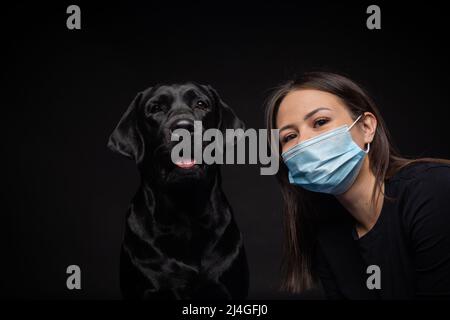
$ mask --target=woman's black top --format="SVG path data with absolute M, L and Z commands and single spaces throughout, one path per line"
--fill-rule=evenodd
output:
M 379 218 L 371 230 L 359 239 L 355 230 L 353 218 L 347 219 L 340 219 L 338 223 L 325 223 L 320 226 L 313 262 L 313 272 L 319 277 L 326 296 L 331 299 L 400 299 L 423 298 L 450 298 L 450 165 L 427 162 L 418 162 L 406 166 L 385 182 L 385 195 L 396 199 L 390 201 L 385 197 Z

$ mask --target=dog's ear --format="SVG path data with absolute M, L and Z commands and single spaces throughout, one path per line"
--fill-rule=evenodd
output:
M 239 119 L 235 113 L 232 108 L 229 107 L 221 98 L 216 90 L 212 87 L 210 85 L 206 85 L 207 89 L 210 91 L 214 98 L 215 102 L 219 109 L 219 128 L 223 133 L 227 129 L 241 129 L 245 130 L 245 126 L 244 122 Z
M 141 162 L 144 152 L 144 140 L 138 124 L 138 107 L 141 102 L 143 96 L 143 92 L 139 92 L 134 99 L 126 111 L 122 116 L 119 122 L 110 136 L 107 146 L 113 151 L 125 156 L 126 157 L 134 160 L 138 163 Z

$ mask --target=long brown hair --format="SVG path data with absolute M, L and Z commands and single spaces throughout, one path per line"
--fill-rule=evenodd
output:
M 353 81 L 341 75 L 327 72 L 308 72 L 293 80 L 287 81 L 276 88 L 266 101 L 266 124 L 268 129 L 276 129 L 276 116 L 280 105 L 285 96 L 292 91 L 303 89 L 313 89 L 330 93 L 340 98 L 349 111 L 353 120 L 365 112 L 371 112 L 376 118 L 378 123 L 368 156 L 370 161 L 370 168 L 376 179 L 371 201 L 373 205 L 381 193 L 383 182 L 391 177 L 402 168 L 412 163 L 419 162 L 436 162 L 450 164 L 450 160 L 435 158 L 421 158 L 415 159 L 402 157 L 392 142 L 389 132 L 377 107 L 366 91 Z M 317 213 L 318 199 L 322 195 L 291 185 L 288 180 L 288 170 L 280 158 L 279 170 L 276 176 L 281 188 L 283 199 L 283 212 L 284 242 L 282 268 L 283 279 L 281 289 L 296 293 L 315 287 L 317 279 L 311 267 L 313 251 L 315 240 L 315 226 L 318 222 Z

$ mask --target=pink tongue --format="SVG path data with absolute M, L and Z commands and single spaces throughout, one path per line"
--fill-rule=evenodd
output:
M 194 166 L 196 164 L 195 159 L 181 159 L 175 163 L 178 167 L 185 168 L 190 168 Z

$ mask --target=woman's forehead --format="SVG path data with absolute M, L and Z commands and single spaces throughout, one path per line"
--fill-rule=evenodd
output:
M 280 104 L 276 117 L 276 125 L 279 127 L 291 121 L 302 121 L 307 114 L 319 108 L 324 112 L 339 113 L 345 110 L 345 106 L 341 100 L 336 96 L 330 93 L 313 89 L 300 89 L 298 90 L 294 90 L 287 94 Z

